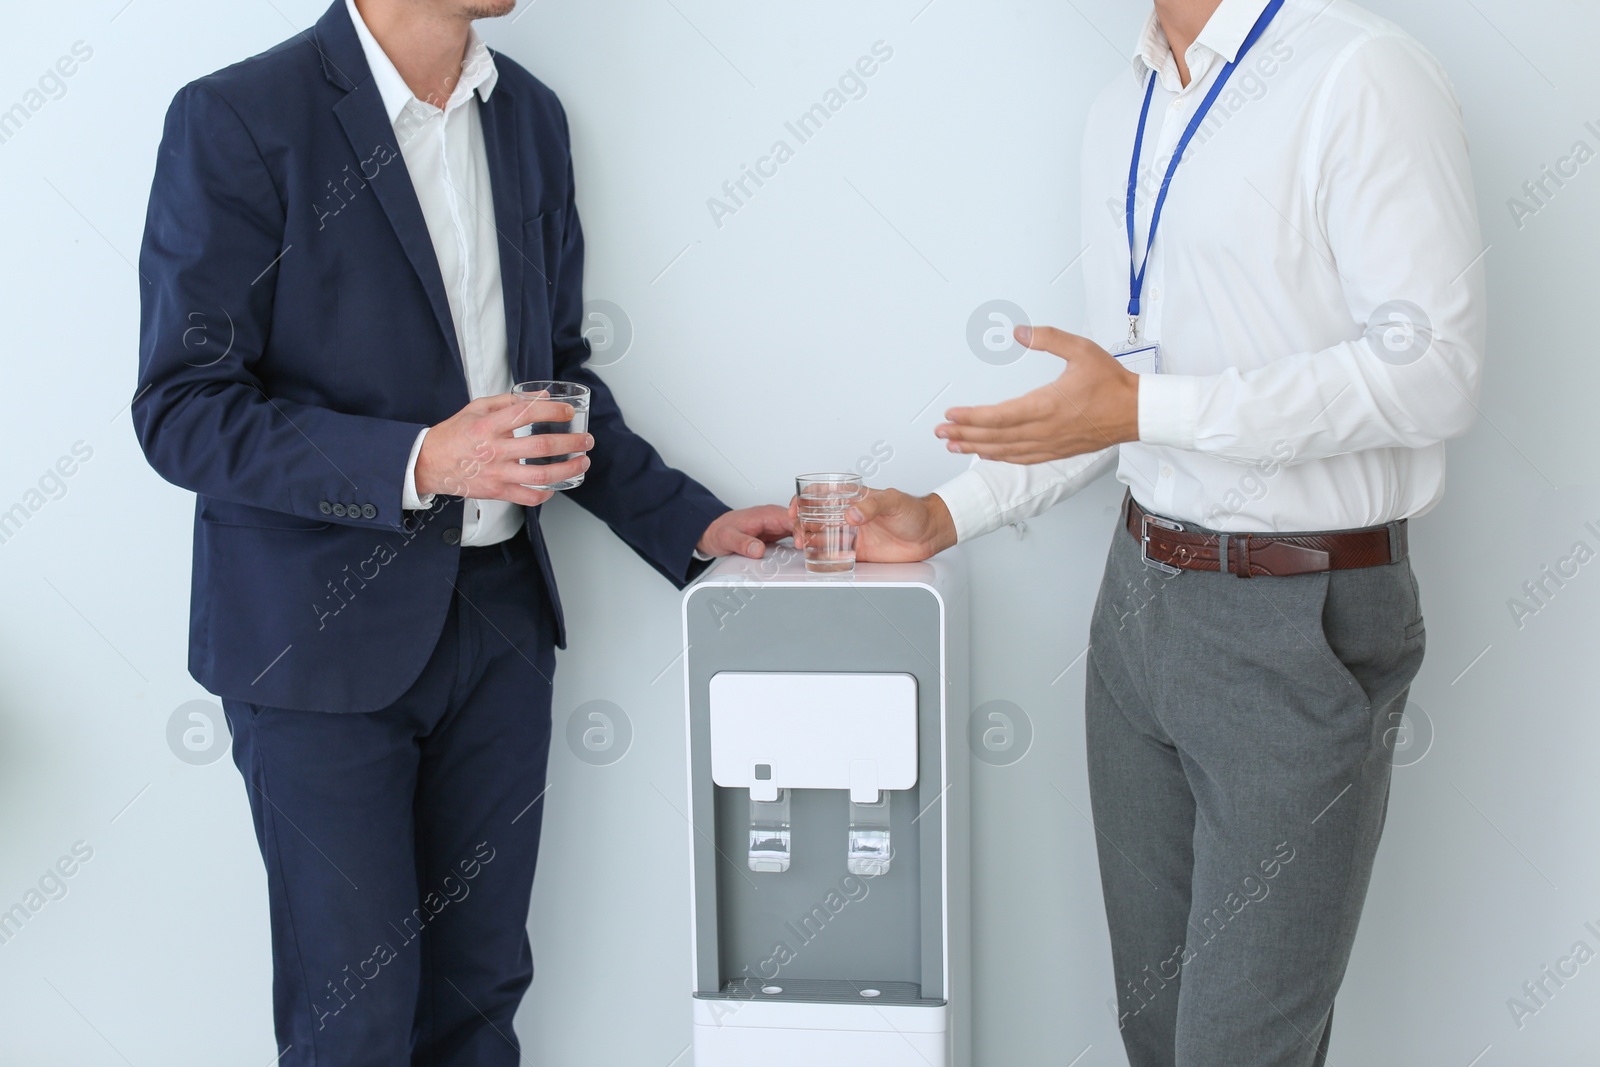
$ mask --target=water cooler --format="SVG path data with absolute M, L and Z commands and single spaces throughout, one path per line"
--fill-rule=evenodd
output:
M 850 576 L 809 576 L 793 549 L 780 548 L 763 560 L 724 559 L 687 590 L 683 599 L 691 852 L 693 1063 L 700 1067 L 970 1067 L 967 606 L 965 569 L 955 549 L 919 565 L 860 564 Z

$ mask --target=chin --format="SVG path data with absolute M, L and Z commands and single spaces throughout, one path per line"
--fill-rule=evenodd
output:
M 517 0 L 467 0 L 463 5 L 463 14 L 473 19 L 496 18 L 510 14 L 515 8 Z

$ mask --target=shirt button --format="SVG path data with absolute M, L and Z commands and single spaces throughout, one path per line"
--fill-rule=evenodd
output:
M 1161 470 L 1161 477 L 1171 479 L 1174 474 L 1173 468 L 1169 465 L 1164 465 Z

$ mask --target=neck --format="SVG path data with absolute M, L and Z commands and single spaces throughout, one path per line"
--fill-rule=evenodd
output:
M 409 0 L 356 0 L 356 7 L 373 36 L 417 98 L 441 108 L 446 104 L 460 79 L 471 23 L 471 17 L 440 12 L 431 5 Z
M 1155 0 L 1155 12 L 1171 48 L 1183 85 L 1187 86 L 1191 80 L 1186 54 L 1212 16 L 1221 4 L 1222 0 Z

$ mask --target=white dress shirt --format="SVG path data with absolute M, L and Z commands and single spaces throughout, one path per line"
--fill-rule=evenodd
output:
M 1141 338 L 1162 343 L 1163 372 L 1139 379 L 1139 442 L 1034 467 L 984 461 L 939 489 L 963 541 L 1044 511 L 1112 467 L 1146 509 L 1187 522 L 1229 532 L 1330 530 L 1371 526 L 1424 513 L 1439 500 L 1444 486 L 1445 440 L 1463 433 L 1474 420 L 1486 329 L 1483 254 L 1462 118 L 1453 89 L 1435 59 L 1397 27 L 1341 0 L 1290 0 L 1239 65 L 1174 177 L 1145 280 Z M 1264 0 L 1224 0 L 1186 55 L 1192 82 L 1185 88 L 1160 23 L 1151 15 L 1132 63 L 1100 96 L 1088 116 L 1082 159 L 1087 324 L 1079 331 L 1112 351 L 1128 340 L 1129 267 L 1125 204 L 1132 149 L 1150 71 L 1157 77 L 1142 160 L 1136 230 L 1142 256 L 1154 200 L 1181 132 L 1268 4 Z
M 512 382 L 493 198 L 479 105 L 490 97 L 498 78 L 494 57 L 472 29 L 460 77 L 443 109 L 416 97 L 367 27 L 353 0 L 345 0 L 376 85 L 394 129 L 436 253 L 463 362 L 469 394 L 473 399 L 510 392 Z M 492 545 L 513 536 L 524 523 L 521 507 L 506 501 L 466 500 L 461 545 Z M 433 506 L 434 496 L 419 497 L 415 482 L 415 467 L 427 429 L 416 438 L 405 473 L 403 507 L 413 510 Z

